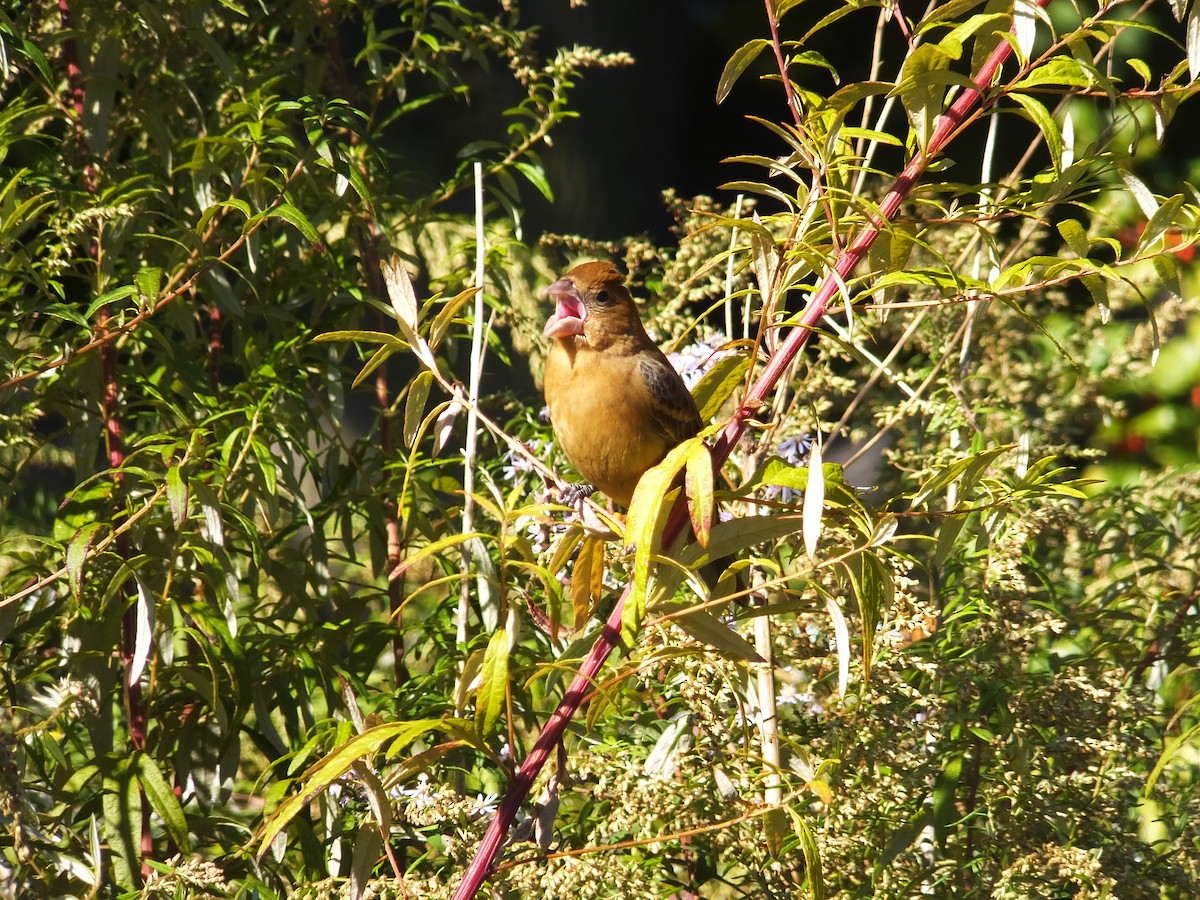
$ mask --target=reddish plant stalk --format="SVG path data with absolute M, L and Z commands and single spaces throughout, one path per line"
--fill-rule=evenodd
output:
M 127 456 L 120 413 L 120 394 L 117 353 L 114 341 L 107 341 L 100 347 L 101 383 L 101 414 L 104 427 L 106 453 L 115 488 L 114 525 L 124 516 L 124 481 L 122 468 Z M 136 604 L 130 604 L 123 612 L 121 654 L 123 670 L 123 697 L 130 742 L 136 750 L 142 751 L 146 748 L 147 720 L 140 680 L 128 676 L 133 670 L 136 651 L 137 619 Z M 67 87 L 74 116 L 75 135 L 83 165 L 82 180 L 84 188 L 91 196 L 97 193 L 97 173 L 83 123 L 86 93 L 76 40 L 69 35 L 63 43 L 64 60 L 67 71 Z M 139 845 L 143 877 L 149 873 L 146 863 L 154 851 L 149 804 L 139 780 L 141 815 Z M 68 0 L 58 0 L 61 25 L 66 32 L 72 32 L 71 12 Z M 132 556 L 127 534 L 120 533 L 115 542 L 117 553 L 125 561 Z M 97 332 L 103 334 L 109 330 L 110 310 L 101 306 L 96 317 Z M 88 241 L 88 253 L 93 262 L 99 263 L 99 241 L 94 237 Z M 132 591 L 132 583 L 127 581 L 122 592 L 127 595 Z
M 812 328 L 823 316 L 832 300 L 908 195 L 925 169 L 964 125 L 994 77 L 1013 50 L 1009 41 L 1001 41 L 973 79 L 974 87 L 964 90 L 938 121 L 925 153 L 915 156 L 896 179 L 871 221 L 839 256 L 835 267 L 838 277 L 825 277 L 801 318 L 772 357 L 716 443 L 712 453 L 714 469 L 720 469 L 744 432 L 750 415 L 765 402 L 812 333 Z M 457 900 L 471 900 L 491 870 L 496 855 L 516 815 L 552 750 L 587 696 L 598 673 L 619 641 L 624 606 L 630 590 L 628 586 L 617 602 L 604 627 L 554 713 L 550 717 L 520 769 L 516 773 L 453 898 Z M 670 546 L 682 531 L 688 519 L 685 504 L 677 502 L 663 531 L 662 546 Z M 774 41 L 778 47 L 773 18 L 770 14 Z M 1044 8 L 1050 0 L 1034 0 Z

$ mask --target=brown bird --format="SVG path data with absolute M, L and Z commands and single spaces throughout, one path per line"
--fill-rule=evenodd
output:
M 703 428 L 697 406 L 681 377 L 646 332 L 619 270 L 608 261 L 579 264 L 546 290 L 557 305 L 543 332 L 552 341 L 544 373 L 544 391 L 555 436 L 566 456 L 590 485 L 574 494 L 578 498 L 596 488 L 626 507 L 642 474 L 661 461 L 670 449 L 696 434 Z

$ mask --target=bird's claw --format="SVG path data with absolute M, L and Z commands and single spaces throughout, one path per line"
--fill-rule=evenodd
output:
M 573 507 L 577 505 L 584 499 L 590 496 L 595 492 L 596 488 L 592 485 L 588 483 L 577 483 L 568 485 L 562 492 L 560 496 L 560 502 L 564 505 Z

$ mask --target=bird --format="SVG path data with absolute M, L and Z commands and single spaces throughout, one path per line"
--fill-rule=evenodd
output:
M 697 406 L 685 383 L 659 347 L 648 336 L 622 274 L 610 261 L 593 261 L 576 265 L 545 291 L 555 302 L 555 310 L 543 330 L 551 345 L 544 365 L 544 393 L 554 434 L 567 459 L 587 482 L 569 494 L 573 502 L 597 489 L 619 505 L 628 507 L 640 477 L 677 445 L 701 432 L 702 422 Z

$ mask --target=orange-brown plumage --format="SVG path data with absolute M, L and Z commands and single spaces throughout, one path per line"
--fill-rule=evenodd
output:
M 700 431 L 702 425 L 697 407 L 684 383 L 660 349 L 648 337 L 621 274 L 610 262 L 588 262 L 575 267 L 547 290 L 557 305 L 544 330 L 551 343 L 545 366 L 544 391 L 556 437 L 567 458 L 587 481 L 619 504 L 628 505 L 641 474 L 662 460 L 670 449 Z

